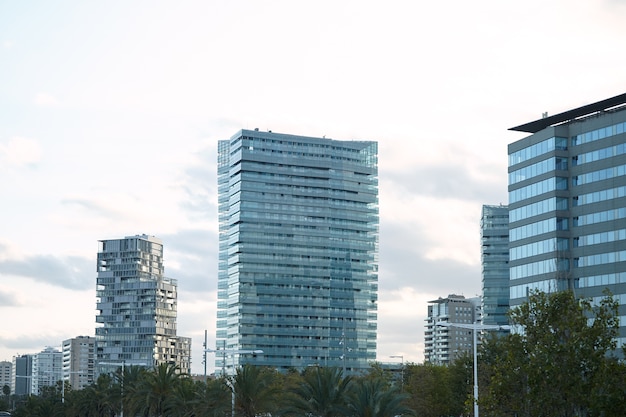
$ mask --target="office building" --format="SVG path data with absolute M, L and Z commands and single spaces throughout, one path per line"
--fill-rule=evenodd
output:
M 128 365 L 154 367 L 164 363 L 172 363 L 177 365 L 183 373 L 189 373 L 191 340 L 176 335 L 177 301 L 177 281 L 164 276 L 163 245 L 161 240 L 152 236 L 139 235 L 118 239 L 99 241 L 99 249 L 97 257 L 97 302 L 96 353 L 97 372 L 110 372 L 114 367 Z
M 303 369 L 308 366 L 338 366 L 349 374 L 366 369 L 376 356 L 377 304 L 378 200 L 377 143 L 370 141 L 346 141 L 245 130 L 241 130 L 229 140 L 220 141 L 218 147 L 219 258 L 218 277 L 217 343 L 216 372 L 232 373 L 234 368 L 246 362 L 274 367 L 280 370 Z M 240 351 L 257 351 L 255 358 Z
M 29 395 L 33 394 L 31 381 L 33 378 L 33 361 L 34 355 L 26 354 L 24 355 L 16 356 L 12 358 L 11 393 L 17 395 Z
M 508 145 L 509 165 L 510 276 L 510 295 L 512 307 L 526 301 L 529 290 L 538 289 L 548 292 L 571 289 L 580 297 L 601 297 L 605 288 L 618 298 L 620 317 L 626 309 L 626 94 L 617 96 L 524 124 L 510 129 L 532 134 Z M 618 344 L 622 346 L 626 335 L 626 322 L 622 319 Z
M 508 325 L 507 313 L 509 308 L 509 255 L 508 246 L 509 238 L 508 231 L 509 215 L 507 206 L 499 205 L 483 205 L 480 223 L 481 231 L 481 255 L 482 277 L 482 323 L 488 325 Z
M 473 352 L 473 330 L 456 327 L 447 327 L 440 324 L 443 323 L 470 324 L 481 323 L 481 297 L 466 298 L 462 295 L 451 294 L 448 297 L 430 301 L 427 310 L 425 341 L 425 362 L 441 365 L 449 364 L 458 358 Z
M 42 393 L 43 387 L 53 387 L 57 385 L 57 383 L 63 379 L 62 368 L 62 352 L 52 347 L 46 347 L 45 349 L 33 356 L 31 386 L 31 391 L 34 395 L 38 395 Z
M 68 381 L 71 387 L 76 390 L 82 389 L 90 385 L 96 381 L 95 376 L 95 338 L 87 336 L 78 336 L 78 337 L 62 341 L 62 356 L 63 360 L 62 364 L 63 376 L 64 381 Z
M 0 361 L 0 388 L 3 388 L 5 385 L 11 387 L 12 364 L 10 361 Z

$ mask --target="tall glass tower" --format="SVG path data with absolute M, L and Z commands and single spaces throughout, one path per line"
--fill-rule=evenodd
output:
M 527 132 L 532 134 L 509 145 L 509 183 L 510 297 L 512 306 L 522 303 L 531 289 L 539 289 L 548 292 L 571 288 L 578 296 L 601 297 L 607 288 L 619 299 L 621 317 L 626 311 L 626 94 L 614 97 L 515 127 L 510 130 Z M 623 319 L 618 342 L 622 346 L 626 335 L 626 323 Z
M 481 228 L 481 253 L 482 275 L 482 323 L 492 325 L 508 325 L 507 312 L 509 308 L 509 253 L 508 246 L 509 242 L 508 229 L 509 220 L 508 207 L 501 205 L 483 205 L 480 224 Z
M 376 355 L 377 305 L 378 202 L 377 143 L 369 141 L 345 141 L 245 130 L 241 130 L 229 140 L 218 142 L 219 251 L 216 372 L 232 373 L 235 367 L 247 362 L 286 370 L 290 368 L 302 369 L 308 366 L 337 366 L 351 373 L 367 368 Z
M 99 249 L 97 257 L 97 296 L 96 337 L 96 359 L 99 374 L 126 365 L 137 365 L 149 367 L 157 366 L 163 363 L 175 363 L 183 373 L 189 373 L 191 338 L 176 336 L 177 300 L 177 280 L 164 277 L 163 254 L 163 245 L 161 240 L 153 236 L 137 235 L 121 239 L 105 240 L 99 241 Z

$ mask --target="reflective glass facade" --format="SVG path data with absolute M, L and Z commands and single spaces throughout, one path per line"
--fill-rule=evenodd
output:
M 508 237 L 509 211 L 507 206 L 484 205 L 482 209 L 481 222 L 481 253 L 482 275 L 482 318 L 484 324 L 495 325 L 508 325 L 508 320 L 506 314 L 509 308 L 509 241 Z
M 375 360 L 377 320 L 378 186 L 377 143 L 369 141 L 343 141 L 246 130 L 241 130 L 233 138 L 218 143 L 219 265 L 218 269 L 217 348 L 225 351 L 216 355 L 216 370 L 231 374 L 234 368 L 246 362 L 269 366 L 282 370 L 316 365 L 341 367 L 350 373 L 366 369 L 370 361 Z M 228 353 L 245 350 L 262 350 L 263 354 L 252 355 Z
M 528 290 L 536 288 L 546 291 L 553 291 L 571 288 L 580 296 L 597 297 L 607 288 L 621 300 L 626 298 L 626 283 L 620 279 L 626 271 L 626 172 L 626 109 L 622 105 L 544 129 L 509 145 L 510 273 L 510 289 L 511 305 L 518 305 L 526 300 Z M 623 344 L 626 333 L 626 327 L 621 326 L 619 344 Z M 626 305 L 621 304 L 620 315 L 626 314 Z

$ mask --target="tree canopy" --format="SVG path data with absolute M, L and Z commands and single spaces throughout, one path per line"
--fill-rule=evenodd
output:
M 624 392 L 624 367 L 614 355 L 619 326 L 618 303 L 608 293 L 595 304 L 589 299 L 576 298 L 572 290 L 548 294 L 537 291 L 530 294 L 528 301 L 510 311 L 510 320 L 516 331 L 504 337 L 490 339 L 484 344 L 481 359 L 483 366 L 481 373 L 488 375 L 486 386 L 481 396 L 482 413 L 487 416 L 557 416 L 561 417 L 622 415 L 626 406 Z M 621 404 L 621 414 L 612 414 L 612 410 L 617 403 Z

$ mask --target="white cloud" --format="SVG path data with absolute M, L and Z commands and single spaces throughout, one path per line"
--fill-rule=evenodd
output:
M 4 165 L 19 167 L 29 165 L 33 165 L 39 162 L 42 158 L 43 151 L 37 140 L 21 137 L 12 137 L 6 144 L 0 143 L 0 162 Z
M 12 48 L 14 46 L 14 42 L 11 40 L 4 40 L 2 43 L 3 48 L 8 49 Z
M 47 93 L 40 92 L 35 96 L 34 103 L 39 106 L 46 107 L 58 107 L 60 104 L 59 100 L 53 96 Z

